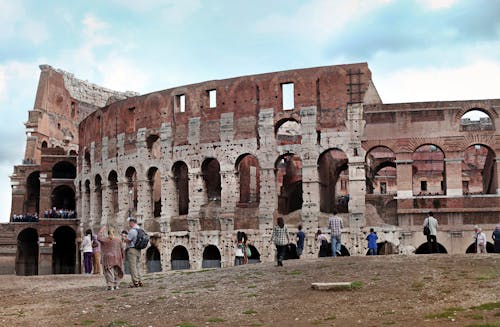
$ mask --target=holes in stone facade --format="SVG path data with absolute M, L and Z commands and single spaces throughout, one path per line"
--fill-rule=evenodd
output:
M 179 161 L 174 164 L 172 169 L 175 183 L 177 191 L 177 203 L 178 215 L 184 215 L 188 214 L 189 204 L 189 188 L 188 169 L 187 165 L 183 162 Z
M 17 238 L 16 265 L 16 275 L 23 276 L 38 275 L 38 258 L 39 254 L 38 239 L 38 233 L 36 229 L 32 228 L 27 228 L 20 232 Z
M 218 201 L 220 205 L 221 195 L 221 191 L 222 189 L 221 184 L 220 165 L 217 159 L 213 158 L 207 158 L 202 164 L 202 174 L 205 184 L 206 193 L 208 202 L 214 201 Z
M 47 148 L 48 145 L 46 141 L 42 141 L 41 146 L 41 148 Z
M 423 254 L 440 253 L 444 254 L 448 253 L 446 249 L 442 244 L 433 242 L 431 243 L 426 242 L 422 244 L 416 249 L 415 254 Z
M 294 83 L 282 83 L 281 85 L 282 99 L 282 109 L 285 110 L 290 110 L 294 109 Z
M 348 212 L 349 193 L 348 180 L 349 182 L 348 169 L 348 160 L 346 155 L 342 150 L 336 149 L 330 149 L 321 154 L 318 160 L 318 175 L 320 183 L 320 212 L 331 213 L 335 211 L 340 212 Z
M 147 148 L 150 154 L 150 155 L 153 159 L 157 159 L 161 158 L 161 144 L 159 136 L 155 134 L 151 134 L 153 135 L 149 135 L 146 139 L 146 142 Z
M 278 198 L 278 212 L 282 214 L 287 214 L 291 212 L 302 208 L 303 199 L 302 196 L 302 163 L 300 157 L 289 153 L 279 157 L 275 164 L 275 169 L 277 182 Z

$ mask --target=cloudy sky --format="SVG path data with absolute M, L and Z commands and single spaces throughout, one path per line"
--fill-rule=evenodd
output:
M 195 82 L 282 70 L 358 62 L 368 62 L 376 87 L 385 103 L 421 101 L 500 98 L 500 0 L 272 0 L 142 0 L 74 1 L 0 0 L 0 222 L 8 221 L 11 200 L 9 175 L 13 173 L 13 165 L 22 162 L 25 140 L 24 125 L 33 106 L 39 74 L 39 64 L 47 64 L 74 73 L 76 77 L 120 91 L 130 90 L 144 93 Z

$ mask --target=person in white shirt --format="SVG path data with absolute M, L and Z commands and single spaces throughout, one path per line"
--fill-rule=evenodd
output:
M 429 235 L 427 235 L 427 241 L 428 245 L 429 253 L 437 253 L 439 252 L 437 242 L 437 233 L 438 223 L 437 219 L 433 217 L 433 212 L 429 212 L 427 219 L 426 217 L 423 224 L 424 228 L 426 225 L 429 229 Z
M 486 253 L 486 245 L 487 243 L 485 234 L 480 227 L 476 226 L 474 228 L 475 234 L 474 239 L 475 237 L 476 249 L 478 254 L 482 253 Z

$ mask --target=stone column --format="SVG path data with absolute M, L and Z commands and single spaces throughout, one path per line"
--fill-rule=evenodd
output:
M 463 158 L 445 158 L 444 160 L 446 176 L 445 184 L 446 186 L 446 195 L 451 196 L 463 196 L 462 177 L 462 166 Z
M 395 163 L 396 163 L 397 183 L 397 197 L 401 199 L 405 198 L 407 199 L 413 197 L 413 161 L 411 158 L 411 153 L 397 153 Z
M 160 223 L 163 234 L 170 232 L 170 221 L 172 216 L 178 216 L 178 207 L 177 196 L 178 196 L 176 188 L 175 181 L 171 173 L 165 173 L 166 175 L 162 181 L 161 188 L 161 197 L 162 209 Z
M 221 193 L 221 205 L 223 213 L 230 213 L 234 212 L 234 209 L 239 199 L 239 182 L 234 170 L 232 169 L 221 171 L 221 184 L 222 188 Z
M 103 178 L 102 185 L 102 213 L 101 224 L 109 224 L 112 220 L 113 215 L 112 198 L 112 190 L 109 186 L 109 183 L 107 179 L 105 181 Z
M 152 187 L 148 180 L 137 180 L 137 190 L 138 194 L 137 195 L 138 199 L 137 212 L 142 218 L 142 222 L 154 218 L 152 198 Z
M 78 213 L 79 217 L 82 222 L 86 221 L 90 227 L 92 224 L 90 217 L 90 193 L 88 193 L 85 185 L 84 184 L 81 196 L 82 200 L 82 212 Z
M 500 194 L 500 158 L 498 157 L 496 158 L 495 159 L 495 176 L 493 176 L 493 177 L 496 182 L 496 194 Z
M 130 197 L 128 183 L 127 181 L 119 181 L 118 186 L 118 204 L 119 208 L 118 213 L 114 218 L 114 222 L 113 222 L 115 226 L 126 226 L 126 220 L 130 212 L 131 207 L 130 202 Z

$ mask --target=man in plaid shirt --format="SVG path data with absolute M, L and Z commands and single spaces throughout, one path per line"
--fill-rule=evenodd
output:
M 338 255 L 341 255 L 341 236 L 343 225 L 342 220 L 341 218 L 337 216 L 337 211 L 335 210 L 334 209 L 333 214 L 329 219 L 328 227 L 331 231 L 331 244 L 332 256 L 335 257 Z

